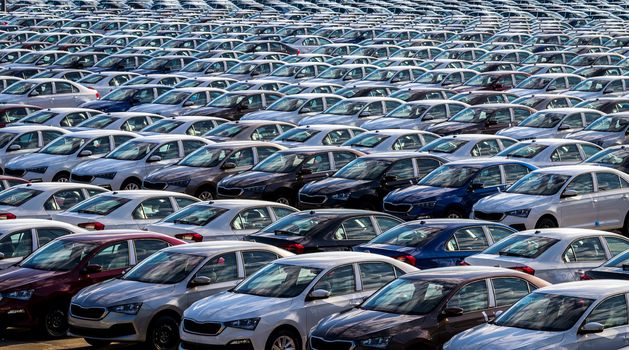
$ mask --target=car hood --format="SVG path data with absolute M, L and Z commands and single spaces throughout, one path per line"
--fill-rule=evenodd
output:
M 360 309 L 351 309 L 351 310 L 330 316 L 319 323 L 317 327 L 314 335 L 322 337 L 326 339 L 360 339 L 368 338 L 372 334 L 389 331 L 385 334 L 398 333 L 393 330 L 397 328 L 411 332 L 414 325 L 408 322 L 418 323 L 413 321 L 422 320 L 422 316 L 403 315 Z
M 463 332 L 456 336 L 452 343 L 452 348 L 464 348 L 467 350 L 498 350 L 507 349 L 511 350 L 538 349 L 542 348 L 546 344 L 559 344 L 565 334 L 561 332 L 547 332 L 523 329 L 511 327 L 501 327 L 490 324 L 485 324 Z
M 287 309 L 292 303 L 292 298 L 272 298 L 246 294 L 227 292 L 223 292 L 211 297 L 203 299 L 192 304 L 184 313 L 184 317 L 193 319 L 197 321 L 227 321 L 262 316 L 271 312 L 280 312 Z
M 138 112 L 159 114 L 161 115 L 168 116 L 172 115 L 177 112 L 181 111 L 181 107 L 178 105 L 171 105 L 159 104 L 147 103 L 149 104 L 144 104 L 133 107 L 128 110 L 130 112 Z
M 16 267 L 12 267 L 0 272 L 0 291 L 18 290 L 30 285 L 32 286 L 43 287 L 50 285 L 59 284 L 61 277 L 68 273 L 67 271 L 50 271 Z
M 176 286 L 172 284 L 157 284 L 123 280 L 121 279 L 112 279 L 101 283 L 87 287 L 77 294 L 73 300 L 74 303 L 84 306 L 110 306 L 128 303 L 145 301 L 153 297 L 164 297 L 173 292 Z
M 170 166 L 154 171 L 147 176 L 144 180 L 151 182 L 165 182 L 182 179 L 182 178 L 199 177 L 207 176 L 214 168 L 196 167 L 182 166 L 177 165 L 173 166 Z
M 566 136 L 566 138 L 575 139 L 592 142 L 592 141 L 596 141 L 610 137 L 613 137 L 617 135 L 622 135 L 624 136 L 622 132 L 606 132 L 598 131 L 582 130 L 570 134 Z
M 329 194 L 334 193 L 345 190 L 350 190 L 357 191 L 366 185 L 372 182 L 371 180 L 357 180 L 341 178 L 336 178 L 332 177 L 328 178 L 306 184 L 302 189 L 301 192 L 305 194 Z
M 453 122 L 447 121 L 445 122 L 437 123 L 428 128 L 427 131 L 433 132 L 439 134 L 451 133 L 456 132 L 464 132 L 468 130 L 477 129 L 479 126 L 479 124 L 475 123 Z
M 400 202 L 411 203 L 415 203 L 418 201 L 424 201 L 436 197 L 442 197 L 448 195 L 455 195 L 461 188 L 456 188 L 436 187 L 415 185 L 402 189 L 396 190 L 387 195 L 385 198 L 387 202 L 402 203 Z
M 292 112 L 274 111 L 263 110 L 259 111 L 248 113 L 239 120 L 268 120 L 277 121 L 292 122 L 299 119 L 296 114 L 297 113 Z
M 542 89 L 521 89 L 515 88 L 513 89 L 508 90 L 505 92 L 510 93 L 519 96 L 525 96 L 535 94 L 543 93 L 546 91 Z
M 299 125 L 329 124 L 344 125 L 356 125 L 356 118 L 352 115 L 345 115 L 323 114 L 319 114 L 321 115 L 312 116 L 304 118 L 299 122 Z
M 389 118 L 383 118 L 385 117 L 372 120 L 368 121 L 362 124 L 362 127 L 368 130 L 389 129 L 394 129 L 401 128 L 405 129 L 414 127 L 414 119 Z
M 130 105 L 130 103 L 126 101 L 117 101 L 101 100 L 98 100 L 94 101 L 90 101 L 85 103 L 80 106 L 82 108 L 86 108 L 100 110 L 111 110 L 116 108 L 114 107 L 120 107 Z
M 129 169 L 137 168 L 139 166 L 138 161 L 134 161 L 113 159 L 107 159 L 103 158 L 101 159 L 97 159 L 83 163 L 75 167 L 71 172 L 78 175 L 91 175 L 110 172 L 115 171 L 115 172 L 124 170 Z
M 544 128 L 522 127 L 512 127 L 510 128 L 504 129 L 497 133 L 498 135 L 505 136 L 520 140 L 525 139 L 542 138 L 546 138 L 555 136 L 555 128 Z
M 541 196 L 513 193 L 500 193 L 480 199 L 474 206 L 474 210 L 490 212 L 502 212 L 506 210 L 527 209 L 548 204 L 550 201 L 551 196 Z
M 213 116 L 220 116 L 230 114 L 237 109 L 233 108 L 229 108 L 209 107 L 200 107 L 202 108 L 197 108 L 189 112 L 191 116 L 192 115 Z
M 281 173 L 273 173 L 258 171 L 247 171 L 242 173 L 234 175 L 224 179 L 220 182 L 220 186 L 229 187 L 241 187 L 252 186 L 258 184 L 264 185 L 271 184 L 277 181 L 281 181 L 285 178 L 289 177 L 291 174 Z
M 44 166 L 59 162 L 63 162 L 64 159 L 70 157 L 67 155 L 56 155 L 41 153 L 30 153 L 12 159 L 5 165 L 9 168 L 21 169 L 25 169 Z

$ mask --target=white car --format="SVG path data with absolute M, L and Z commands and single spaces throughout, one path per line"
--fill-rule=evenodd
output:
M 0 168 L 4 168 L 4 165 L 12 159 L 18 156 L 38 151 L 42 147 L 46 145 L 53 140 L 62 135 L 69 132 L 64 129 L 50 126 L 30 125 L 23 126 L 11 126 L 0 129 Z
M 154 223 L 183 208 L 199 201 L 194 197 L 176 192 L 145 190 L 117 191 L 101 194 L 80 203 L 61 213 L 52 216 L 54 220 L 70 223 L 89 230 L 120 229 L 145 229 L 147 225 Z
M 280 203 L 257 200 L 227 199 L 193 204 L 169 216 L 157 223 L 147 226 L 147 230 L 177 237 L 183 240 L 201 242 L 199 241 L 234 239 L 241 239 L 246 235 L 256 232 L 278 220 L 299 210 Z
M 32 113 L 21 119 L 17 122 L 9 124 L 13 126 L 18 125 L 42 125 L 53 126 L 63 128 L 68 128 L 73 127 L 99 114 L 103 114 L 100 111 L 91 109 L 74 107 L 72 108 L 49 108 L 40 110 Z
M 376 290 L 398 276 L 416 270 L 410 265 L 391 258 L 373 254 L 353 252 L 326 252 L 290 257 L 276 260 L 245 280 L 234 289 L 197 301 L 185 310 L 180 328 L 181 348 L 185 349 L 213 347 L 226 349 L 236 345 L 254 350 L 283 349 L 304 349 L 308 332 L 324 317 L 350 309 L 359 304 Z M 363 284 L 367 271 L 380 270 L 379 280 Z
M 445 136 L 437 139 L 426 145 L 419 150 L 422 152 L 426 152 L 440 156 L 450 161 L 468 159 L 471 157 L 489 157 L 494 156 L 503 150 L 511 146 L 518 141 L 507 137 L 484 134 L 459 134 L 457 135 Z
M 83 163 L 73 168 L 71 174 L 72 181 L 92 184 L 106 187 L 111 189 L 136 190 L 141 188 L 142 179 L 150 173 L 163 167 L 177 163 L 180 159 L 202 147 L 213 142 L 197 136 L 181 135 L 154 135 L 135 138 L 121 145 L 103 158 Z
M 617 234 L 597 230 L 556 228 L 554 229 L 528 230 L 516 233 L 498 242 L 481 253 L 470 256 L 464 259 L 465 263 L 476 266 L 496 266 L 514 269 L 529 273 L 552 283 L 556 283 L 579 280 L 586 271 L 597 267 L 618 254 L 629 248 L 629 239 Z
M 70 208 L 86 199 L 107 191 L 107 190 L 96 186 L 70 183 L 61 183 L 41 182 L 18 185 L 0 192 L 0 220 L 5 220 L 19 218 L 31 218 L 50 219 L 53 214 Z
M 472 208 L 472 218 L 501 222 L 520 230 L 536 228 L 563 227 L 571 227 L 605 229 L 622 229 L 624 233 L 629 231 L 629 175 L 614 169 L 591 165 L 574 165 L 543 168 L 532 172 L 515 183 L 504 192 L 486 197 L 478 201 Z
M 531 140 L 521 141 L 514 145 L 497 154 L 496 157 L 521 160 L 538 167 L 542 167 L 579 164 L 601 150 L 599 146 L 586 141 L 553 138 L 545 139 L 541 138 Z
M 590 350 L 619 349 L 626 345 L 629 331 L 627 297 L 629 290 L 629 282 L 616 280 L 596 280 L 557 284 L 540 288 L 522 299 L 502 314 L 495 321 L 465 331 L 457 335 L 444 345 L 443 350 L 552 350 L 556 349 L 569 350 Z
M 5 174 L 24 178 L 33 181 L 43 181 L 68 182 L 70 178 L 70 171 L 78 164 L 104 156 L 119 145 L 139 135 L 123 131 L 105 130 L 92 130 L 68 133 L 52 141 L 35 153 L 31 153 L 16 157 L 5 164 Z
M 69 234 L 74 233 L 86 232 L 86 230 L 73 225 L 57 221 L 41 219 L 17 219 L 13 220 L 0 221 L 0 269 L 5 269 L 22 260 L 23 258 L 47 243 L 58 237 Z

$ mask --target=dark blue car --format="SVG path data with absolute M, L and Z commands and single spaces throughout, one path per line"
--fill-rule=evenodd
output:
M 99 100 L 91 101 L 83 104 L 81 107 L 99 110 L 107 113 L 116 112 L 124 112 L 135 106 L 150 103 L 163 93 L 169 91 L 172 87 L 154 84 L 149 84 L 145 85 L 134 85 L 122 86 L 114 90 Z
M 443 165 L 429 174 L 416 185 L 390 192 L 384 199 L 383 207 L 385 211 L 407 220 L 444 217 L 456 219 L 469 217 L 473 205 L 482 198 L 499 192 L 537 168 L 532 165 L 515 160 L 474 159 L 454 162 Z
M 429 219 L 420 221 L 412 221 L 397 226 L 378 236 L 369 242 L 353 247 L 355 251 L 379 254 L 392 257 L 423 269 L 452 266 L 458 265 L 468 256 L 479 253 L 491 245 L 517 231 L 508 226 L 492 222 L 466 219 Z

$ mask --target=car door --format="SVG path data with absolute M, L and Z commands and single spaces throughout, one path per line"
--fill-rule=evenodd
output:
M 578 281 L 584 272 L 600 265 L 606 261 L 608 257 L 600 237 L 596 236 L 574 239 L 562 254 L 561 259 L 561 264 L 552 269 L 552 276 L 555 283 L 563 282 Z
M 133 225 L 138 229 L 143 229 L 150 224 L 158 221 L 173 213 L 175 210 L 169 197 L 153 197 L 155 198 L 150 198 L 143 201 L 132 211 L 131 216 L 133 220 Z
M 97 251 L 86 263 L 82 272 L 78 289 L 80 289 L 86 286 L 110 279 L 118 276 L 133 263 L 130 257 L 129 241 L 125 240 L 108 244 Z M 85 269 L 89 266 L 91 271 Z
M 10 143 L 6 149 L 5 153 L 2 158 L 5 163 L 9 160 L 26 153 L 30 153 L 40 148 L 39 139 L 37 131 L 23 133 L 18 136 Z M 59 132 L 59 136 L 61 135 Z
M 501 170 L 499 165 L 492 166 L 486 167 L 480 170 L 470 183 L 468 189 L 468 194 L 462 199 L 465 207 L 471 208 L 472 205 L 482 198 L 498 192 L 505 188 Z
M 87 101 L 80 93 L 78 89 L 68 82 L 63 82 L 57 81 L 53 83 L 55 91 L 51 101 L 51 105 L 55 107 L 72 107 L 77 106 Z
M 194 285 L 189 283 L 185 296 L 182 300 L 184 309 L 193 303 L 212 294 L 232 288 L 237 285 L 240 280 L 244 277 L 244 272 L 240 261 L 236 252 L 229 252 L 227 253 L 220 253 L 210 258 L 202 266 L 190 279 L 190 281 L 197 277 L 206 277 L 210 279 L 210 283 L 206 285 Z
M 376 237 L 378 233 L 374 222 L 370 216 L 359 216 L 346 219 L 328 234 L 317 240 L 318 250 L 323 251 L 351 251 L 352 247 L 366 242 Z
M 562 138 L 569 134 L 583 129 L 584 125 L 582 115 L 581 113 L 574 113 L 564 118 L 558 127 L 557 132 L 555 137 Z
M 322 179 L 333 174 L 330 156 L 330 152 L 321 152 L 313 155 L 303 162 L 298 180 L 296 185 L 298 190 L 306 183 Z
M 588 316 L 586 317 L 581 326 L 591 322 L 601 323 L 604 327 L 603 331 L 599 333 L 583 334 L 577 334 L 578 350 L 619 349 L 629 345 L 627 338 L 629 332 L 627 301 L 627 296 L 624 294 L 619 294 L 607 298 L 594 307 Z
M 31 229 L 24 229 L 5 234 L 0 238 L 0 254 L 2 254 L 1 267 L 6 268 L 6 263 L 12 264 L 17 262 L 37 248 L 36 240 L 33 237 L 33 233 Z
M 384 198 L 385 195 L 396 189 L 410 186 L 416 183 L 418 179 L 415 171 L 412 158 L 408 158 L 397 161 L 390 166 L 384 174 L 381 180 L 381 184 L 379 190 L 380 198 Z
M 593 195 L 596 211 L 596 217 L 595 224 L 596 228 L 607 229 L 619 228 L 624 225 L 625 217 L 629 209 L 629 183 L 622 179 L 618 175 L 608 172 L 595 172 L 595 178 L 597 186 Z
M 442 330 L 436 334 L 437 343 L 442 343 L 448 340 L 453 336 L 463 331 L 488 321 L 487 311 L 491 306 L 489 296 L 489 282 L 484 279 L 468 283 L 459 288 L 449 299 L 446 304 L 444 310 L 458 308 L 463 311 L 460 316 L 441 317 L 439 328 Z
M 591 173 L 587 173 L 575 177 L 565 188 L 561 196 L 559 205 L 557 207 L 561 227 L 572 227 L 591 228 L 596 226 L 596 209 L 593 196 L 594 190 L 592 175 Z M 569 191 L 571 195 L 565 196 Z
M 54 193 L 44 202 L 43 207 L 47 215 L 36 215 L 42 218 L 50 218 L 52 214 L 58 213 L 60 211 L 66 210 L 86 199 L 84 192 L 79 188 L 73 189 L 66 189 L 57 191 Z M 33 214 L 31 217 L 35 217 Z
M 163 144 L 156 148 L 145 160 L 145 164 L 142 170 L 141 176 L 145 176 L 153 171 L 169 165 L 175 164 L 181 158 L 182 154 L 182 150 L 180 150 L 180 146 L 178 141 L 172 141 Z M 159 157 L 158 161 L 148 161 L 155 156 Z
M 445 254 L 437 261 L 436 266 L 454 266 L 460 264 L 466 257 L 480 252 L 489 247 L 489 241 L 486 233 L 482 226 L 469 226 L 458 229 L 452 233 L 452 236 L 445 242 L 444 247 Z
M 28 104 L 39 106 L 43 108 L 57 107 L 53 101 L 54 94 L 53 83 L 51 82 L 46 82 L 38 85 L 29 93 L 27 101 Z

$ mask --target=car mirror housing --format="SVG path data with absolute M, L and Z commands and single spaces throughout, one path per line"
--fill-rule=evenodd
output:
M 198 286 L 209 285 L 211 282 L 211 278 L 210 278 L 206 276 L 196 276 L 190 281 L 189 286 L 192 287 Z
M 82 150 L 78 155 L 78 157 L 87 157 L 92 155 L 93 154 L 92 151 L 88 150 Z
M 97 264 L 90 264 L 85 267 L 83 271 L 86 274 L 97 273 L 102 271 L 102 266 Z
M 313 173 L 312 169 L 308 168 L 303 168 L 299 171 L 299 175 L 309 175 Z
M 463 309 L 459 307 L 448 307 L 444 309 L 442 314 L 446 317 L 455 317 L 463 315 Z
M 562 126 L 561 124 L 558 128 L 558 130 L 567 130 L 571 128 L 567 125 L 562 124 Z
M 577 191 L 573 190 L 567 190 L 563 192 L 561 196 L 563 198 L 567 198 L 574 197 L 579 195 Z
M 470 185 L 470 189 L 472 190 L 476 190 L 484 188 L 484 187 L 483 183 L 479 182 L 472 182 Z
M 323 289 L 318 289 L 309 293 L 307 299 L 310 300 L 318 300 L 330 298 L 331 292 Z
M 390 182 L 397 181 L 398 177 L 395 175 L 385 175 L 383 178 L 384 182 Z
M 8 147 L 7 151 L 14 151 L 21 150 L 21 146 L 17 144 L 13 144 Z
M 147 160 L 147 163 L 158 162 L 162 160 L 161 156 L 155 155 L 150 156 Z
M 183 103 L 183 107 L 189 107 L 194 105 L 194 102 L 192 101 L 187 101 Z
M 596 322 L 590 322 L 582 326 L 579 330 L 579 334 L 586 334 L 599 333 L 603 331 L 604 329 L 604 325 L 600 323 Z
M 237 167 L 236 163 L 232 162 L 225 162 L 220 168 L 224 170 L 233 169 Z
M 41 94 L 37 91 L 32 91 L 29 95 L 29 96 L 34 97 L 38 96 Z

